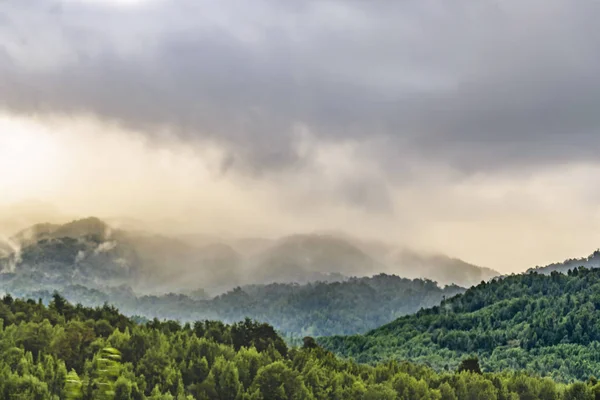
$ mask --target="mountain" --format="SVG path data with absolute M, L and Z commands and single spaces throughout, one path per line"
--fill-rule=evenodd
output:
M 282 238 L 273 245 L 252 259 L 249 268 L 249 277 L 257 282 L 303 282 L 319 280 L 337 280 L 345 276 L 363 276 L 379 272 L 384 269 L 383 265 L 370 257 L 351 243 L 341 238 L 328 235 L 310 234 L 302 235 L 298 234 Z
M 226 237 L 204 234 L 187 234 L 177 236 L 177 239 L 181 240 L 192 246 L 199 247 L 217 243 L 222 244 L 226 244 L 244 257 L 253 256 L 266 250 L 274 244 L 276 240 L 259 237 Z
M 261 253 L 265 251 L 275 243 L 275 240 L 266 238 L 256 237 L 243 237 L 239 238 L 234 238 L 227 241 L 228 244 L 238 252 L 243 255 L 247 257 L 254 256 Z
M 413 250 L 404 248 L 396 250 L 389 253 L 386 259 L 391 268 L 392 272 L 408 278 L 425 278 L 433 280 L 441 284 L 449 284 L 453 283 L 462 286 L 469 287 L 498 276 L 501 274 L 493 269 L 478 266 L 465 262 L 465 261 L 440 254 L 430 254 L 417 252 Z
M 322 345 L 340 355 L 353 358 L 360 362 L 373 362 L 392 359 L 410 360 L 428 364 L 440 370 L 456 368 L 464 357 L 476 354 L 486 370 L 525 370 L 562 380 L 587 379 L 600 369 L 600 360 L 597 356 L 600 349 L 600 269 L 579 268 L 566 275 L 556 272 L 546 275 L 534 272 L 496 279 L 469 289 L 464 293 L 443 301 L 440 305 L 403 317 L 363 335 L 327 337 L 319 339 Z
M 337 232 L 329 232 L 328 235 L 338 238 L 351 244 L 384 267 L 381 271 L 413 279 L 417 278 L 433 280 L 442 285 L 455 284 L 464 287 L 469 287 L 498 276 L 501 274 L 493 269 L 478 266 L 443 254 L 420 251 L 404 246 L 399 246 L 381 241 L 360 239 L 353 236 Z
M 53 224 L 38 224 L 19 232 L 10 239 L 15 251 L 0 259 L 0 270 L 24 281 L 28 279 L 34 284 L 50 283 L 61 284 L 77 282 L 91 285 L 100 284 L 115 284 L 136 280 L 140 271 L 135 252 L 111 236 L 110 228 L 96 217 L 71 222 L 63 225 Z
M 225 238 L 202 235 L 186 235 L 175 237 L 135 230 L 118 229 L 97 218 L 92 217 L 61 224 L 47 223 L 35 224 L 15 234 L 0 245 L 0 271 L 31 275 L 45 281 L 58 281 L 61 285 L 70 280 L 72 284 L 82 284 L 92 287 L 127 284 L 140 293 L 177 292 L 203 289 L 212 294 L 222 293 L 238 285 L 283 282 L 341 281 L 353 277 L 373 275 L 384 272 L 410 278 L 432 279 L 443 285 L 454 283 L 469 286 L 495 276 L 496 272 L 441 255 L 429 255 L 380 243 L 369 242 L 337 234 L 296 234 L 276 240 L 255 237 Z M 22 253 L 28 256 L 23 260 Z
M 542 267 L 538 266 L 534 268 L 528 270 L 528 272 L 534 271 L 539 273 L 548 274 L 554 271 L 566 273 L 570 270 L 577 268 L 581 266 L 588 268 L 600 268 L 600 250 L 597 250 L 587 257 L 575 259 L 568 259 L 562 262 L 558 263 L 553 263 Z
M 341 238 L 328 235 L 296 235 L 282 238 L 254 256 L 244 257 L 229 244 L 221 242 L 207 244 L 199 240 L 196 245 L 176 238 L 114 229 L 98 218 L 88 218 L 64 224 L 37 224 L 14 235 L 10 241 L 21 247 L 17 251 L 0 259 L 0 290 L 19 296 L 49 299 L 55 289 L 72 301 L 90 306 L 99 306 L 106 302 L 116 305 L 128 315 L 139 315 L 149 318 L 175 318 L 185 321 L 216 319 L 232 322 L 248 317 L 271 323 L 278 329 L 290 335 L 319 335 L 347 334 L 364 332 L 391 321 L 395 318 L 437 304 L 442 300 L 464 290 L 457 286 L 440 287 L 434 281 L 418 279 L 413 280 L 383 274 L 371 277 L 353 278 L 348 277 L 377 273 L 385 267 L 348 241 Z M 244 242 L 264 246 L 264 241 L 249 240 Z M 209 293 L 224 293 L 211 299 Z
M 125 241 L 136 253 L 145 275 L 143 285 L 139 285 L 140 290 L 148 292 L 159 292 L 178 291 L 201 288 L 216 292 L 226 290 L 241 283 L 242 257 L 227 244 L 210 244 L 197 247 L 175 238 L 159 235 L 135 235 L 127 234 Z
M 94 287 L 128 284 L 141 291 L 151 291 L 195 289 L 202 285 L 206 288 L 230 288 L 238 283 L 240 256 L 227 245 L 209 245 L 199 248 L 169 237 L 114 229 L 100 219 L 91 217 L 74 221 L 64 224 L 37 224 L 19 232 L 10 238 L 10 251 L 0 258 L 0 270 L 18 275 L 21 281 L 28 276 L 33 286 L 37 283 L 82 284 Z
M 62 224 L 42 223 L 36 224 L 19 232 L 10 238 L 12 242 L 17 243 L 22 247 L 33 245 L 40 241 L 44 240 L 65 238 L 80 239 L 92 239 L 98 241 L 110 240 L 113 231 L 111 227 L 101 220 L 95 217 L 91 217 Z

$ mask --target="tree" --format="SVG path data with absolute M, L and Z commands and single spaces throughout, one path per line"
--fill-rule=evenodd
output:
M 119 376 L 121 368 L 120 363 L 121 356 L 119 350 L 108 347 L 101 350 L 95 359 L 95 374 L 96 376 L 94 380 L 95 392 L 95 398 L 102 400 L 112 400 L 115 396 L 115 383 Z
M 457 400 L 457 398 L 454 390 L 447 382 L 443 382 L 439 387 L 441 398 L 440 400 Z
M 462 361 L 458 368 L 458 372 L 464 372 L 464 371 L 478 374 L 482 374 L 482 372 L 480 368 L 479 363 L 478 357 L 472 357 L 462 360 Z
M 62 314 L 66 309 L 68 303 L 66 299 L 59 294 L 56 290 L 52 296 L 52 300 L 53 299 L 50 305 L 50 307 L 54 308 L 59 314 Z
M 120 376 L 116 381 L 114 385 L 114 400 L 132 400 L 132 384 L 126 377 Z
M 491 382 L 479 374 L 474 374 L 466 381 L 467 395 L 464 400 L 496 400 L 498 391 Z
M 5 386 L 4 393 L 7 399 L 22 400 L 50 400 L 50 394 L 48 390 L 47 384 L 41 381 L 37 378 L 31 375 L 20 376 L 20 375 L 11 373 L 6 378 L 4 384 Z
M 238 370 L 233 362 L 227 361 L 221 356 L 216 359 L 207 379 L 212 387 L 214 387 L 215 399 L 224 400 L 234 400 L 239 398 L 242 393 L 242 386 L 239 380 Z
M 303 338 L 303 348 L 308 349 L 313 349 L 318 347 L 318 345 L 313 337 L 307 336 Z
M 309 393 L 302 380 L 298 372 L 294 371 L 281 361 L 277 361 L 260 369 L 251 387 L 250 392 L 259 393 L 261 399 L 276 400 L 299 400 L 309 398 Z
M 88 325 L 80 321 L 73 320 L 68 322 L 64 327 L 63 331 L 55 336 L 52 345 L 54 354 L 59 358 L 65 361 L 67 368 L 81 371 L 86 357 L 85 351 L 94 340 L 96 338 L 93 329 Z
M 64 398 L 68 400 L 77 400 L 81 399 L 83 395 L 82 390 L 82 383 L 77 373 L 72 369 L 67 375 L 65 380 L 64 391 Z
M 386 385 L 382 384 L 374 384 L 368 386 L 363 398 L 365 400 L 394 400 L 397 398 L 396 393 L 393 389 Z
M 582 382 L 576 382 L 566 389 L 564 393 L 564 400 L 593 400 L 593 396 L 592 392 L 586 384 Z
M 241 348 L 236 355 L 234 361 L 238 369 L 238 373 L 240 381 L 245 389 L 249 388 L 257 374 L 260 368 L 269 363 L 269 361 L 263 353 L 258 353 L 255 348 L 251 347 L 252 348 Z
M 192 326 L 154 321 L 150 324 L 136 324 L 109 307 L 89 308 L 65 304 L 63 310 L 69 317 L 39 303 L 15 299 L 8 305 L 0 301 L 1 316 L 20 315 L 15 320 L 0 318 L 0 398 L 23 400 L 102 400 L 190 400 L 192 395 L 197 400 L 264 400 L 293 399 L 321 400 L 386 399 L 409 400 L 588 400 L 599 398 L 600 384 L 595 378 L 572 384 L 558 384 L 550 379 L 522 372 L 481 373 L 477 358 L 463 360 L 459 373 L 440 373 L 425 365 L 392 361 L 370 365 L 339 358 L 319 346 L 311 349 L 292 348 L 284 355 L 275 350 L 273 333 L 259 324 L 247 321 L 234 328 L 222 323 L 203 322 L 210 337 L 198 338 Z M 540 341 L 550 340 L 557 331 L 560 338 L 576 330 L 577 315 L 589 338 L 600 338 L 595 331 L 600 322 L 586 301 L 567 318 L 557 322 L 542 316 L 541 311 L 551 303 L 542 298 L 534 304 L 521 304 L 519 300 L 509 299 L 504 302 L 513 309 L 506 315 L 489 314 L 485 323 L 490 329 L 487 338 L 499 335 L 510 316 L 525 312 L 534 313 L 525 330 L 520 324 L 518 334 L 525 339 L 538 331 Z M 574 372 L 591 377 L 595 363 L 582 361 L 582 356 L 600 353 L 600 343 L 592 342 L 585 346 L 579 344 L 557 345 L 561 351 L 560 368 L 554 368 L 558 361 L 541 350 L 534 359 L 522 346 L 511 344 L 511 364 L 504 360 L 501 368 L 518 369 L 518 362 L 527 362 L 530 368 L 550 371 L 556 379 L 564 379 Z M 427 329 L 435 330 L 434 324 L 448 323 L 458 326 L 466 322 L 451 314 L 443 315 L 450 321 L 435 321 L 439 314 L 431 314 L 432 321 Z M 596 280 L 585 271 L 578 271 L 576 288 L 582 291 L 582 278 L 594 282 L 595 292 L 600 286 L 600 269 Z M 482 338 L 466 333 L 442 339 L 473 344 Z M 102 319 L 106 334 L 109 326 L 122 326 L 123 330 L 116 329 L 107 337 L 96 337 L 95 331 Z M 557 315 L 580 301 L 574 298 L 570 303 L 565 298 L 553 305 Z M 364 336 L 354 336 L 355 355 L 366 351 Z M 415 352 L 427 351 L 420 333 L 413 342 Z M 511 292 L 535 285 L 536 276 L 532 275 L 525 285 L 516 285 Z M 480 307 L 481 299 L 470 299 L 470 295 L 463 301 L 470 307 Z M 588 293 L 590 302 L 600 305 L 600 294 Z M 127 354 L 128 360 L 121 364 L 120 352 L 116 348 Z M 264 350 L 259 352 L 251 343 L 262 343 Z M 561 292 L 562 288 L 558 286 L 544 290 Z M 564 330 L 554 328 L 556 323 L 564 323 Z M 403 327 L 414 332 L 419 328 L 411 325 Z M 75 365 L 67 374 L 66 362 Z M 549 279 L 544 285 L 556 283 Z

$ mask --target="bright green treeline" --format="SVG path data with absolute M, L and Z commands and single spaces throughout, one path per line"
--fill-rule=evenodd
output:
M 156 320 L 139 326 L 110 306 L 91 309 L 70 304 L 56 294 L 49 308 L 36 301 L 15 300 L 7 296 L 0 303 L 0 398 L 32 400 L 59 399 L 178 399 L 241 399 L 344 399 L 433 399 L 437 400 L 468 399 L 600 399 L 600 385 L 594 380 L 567 385 L 520 373 L 480 373 L 477 361 L 472 359 L 463 361 L 459 372 L 437 373 L 427 367 L 407 363 L 389 362 L 371 366 L 338 359 L 331 353 L 317 346 L 312 338 L 305 338 L 303 348 L 289 349 L 271 326 L 246 320 L 232 325 L 208 321 L 184 325 L 171 321 L 160 322 Z
M 478 285 L 459 295 L 444 301 L 441 305 L 404 317 L 364 335 L 323 338 L 319 342 L 334 352 L 361 362 L 378 362 L 391 359 L 409 360 L 427 364 L 437 370 L 453 370 L 466 355 L 477 354 L 486 371 L 513 370 L 524 370 L 561 381 L 584 380 L 600 372 L 600 270 L 579 268 L 565 275 L 554 272 L 549 276 L 535 273 L 511 276 Z

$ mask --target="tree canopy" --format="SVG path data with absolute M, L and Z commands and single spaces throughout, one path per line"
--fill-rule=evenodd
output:
M 483 370 L 490 371 L 523 370 L 566 382 L 577 379 L 584 380 L 599 372 L 600 363 L 600 269 L 577 268 L 565 275 L 555 272 L 545 275 L 534 272 L 496 279 L 469 289 L 464 293 L 443 301 L 440 305 L 403 317 L 363 335 L 327 337 L 318 340 L 323 346 L 343 356 L 353 358 L 359 362 L 377 362 L 394 359 L 409 360 L 426 364 L 440 371 L 455 370 L 464 358 L 477 354 Z
M 188 400 L 195 399 L 324 399 L 547 399 L 594 399 L 600 391 L 600 385 L 595 379 L 568 385 L 521 372 L 479 373 L 471 368 L 440 373 L 423 365 L 392 361 L 368 365 L 338 358 L 307 337 L 302 348 L 289 348 L 271 326 L 249 320 L 227 325 L 217 321 L 200 321 L 184 324 L 168 320 L 153 320 L 140 325 L 110 306 L 90 308 L 68 303 L 58 294 L 48 307 L 39 301 L 14 299 L 6 295 L 0 303 L 0 398 L 36 400 L 74 399 L 117 399 L 121 400 L 164 399 Z

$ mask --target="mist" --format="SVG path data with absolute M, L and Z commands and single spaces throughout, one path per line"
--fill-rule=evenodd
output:
M 7 237 L 32 224 L 42 222 L 64 222 L 88 216 L 97 216 L 120 228 L 147 231 L 166 235 L 203 234 L 226 238 L 255 237 L 273 238 L 296 233 L 336 231 L 367 239 L 375 239 L 423 250 L 440 252 L 505 272 L 515 272 L 532 266 L 589 253 L 597 244 L 595 193 L 585 183 L 599 171 L 594 165 L 570 165 L 521 176 L 509 174 L 482 174 L 457 180 L 449 170 L 422 166 L 421 179 L 400 183 L 387 181 L 377 174 L 373 161 L 356 154 L 354 146 L 322 145 L 305 165 L 292 169 L 251 174 L 221 168 L 223 152 L 218 146 L 194 145 L 176 138 L 149 141 L 146 136 L 89 118 L 26 118 L 4 115 L 0 120 L 2 127 L 0 158 L 5 173 L 0 178 L 2 193 L 0 215 L 3 236 Z M 383 195 L 376 187 L 383 184 L 386 189 Z
M 507 273 L 591 253 L 600 243 L 600 192 L 592 185 L 600 169 L 596 153 L 600 88 L 595 77 L 600 63 L 595 16 L 599 4 L 575 5 L 558 1 L 509 2 L 483 5 L 461 0 L 457 6 L 425 1 L 382 6 L 372 3 L 329 1 L 290 6 L 267 0 L 250 5 L 181 0 L 99 1 L 4 1 L 0 7 L 0 233 L 6 237 L 37 222 L 63 222 L 94 215 L 117 226 L 169 235 L 196 234 L 232 238 L 276 238 L 297 233 L 333 231 L 455 257 Z

